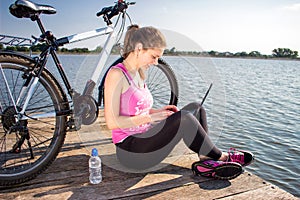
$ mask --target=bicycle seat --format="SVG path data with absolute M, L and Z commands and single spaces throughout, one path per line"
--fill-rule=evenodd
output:
M 9 7 L 9 9 L 11 14 L 18 18 L 30 18 L 36 15 L 43 14 L 54 14 L 56 13 L 56 9 L 51 6 L 47 5 L 43 5 L 37 4 L 27 0 L 18 0 L 13 4 Z

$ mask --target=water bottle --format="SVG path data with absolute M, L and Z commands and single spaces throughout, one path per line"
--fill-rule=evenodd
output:
M 93 148 L 92 150 L 92 154 L 89 160 L 89 171 L 90 175 L 89 177 L 90 183 L 95 184 L 97 184 L 101 182 L 102 180 L 101 160 L 99 156 L 98 157 L 98 152 L 96 148 Z

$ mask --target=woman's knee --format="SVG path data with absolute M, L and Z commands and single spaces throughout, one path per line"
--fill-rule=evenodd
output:
M 197 102 L 192 102 L 188 104 L 181 109 L 184 110 L 189 110 L 187 111 L 195 110 L 196 108 L 196 110 L 200 108 L 202 106 Z
M 189 121 L 189 120 L 194 118 L 194 116 L 190 111 L 186 110 L 181 110 L 180 113 L 181 113 L 180 117 L 180 121 L 186 120 L 184 121 Z
M 182 130 L 184 132 L 191 132 L 189 131 L 193 130 L 193 132 L 197 131 L 199 124 L 199 122 L 196 117 L 192 113 L 188 111 L 182 110 L 181 112 L 181 116 L 179 130 Z

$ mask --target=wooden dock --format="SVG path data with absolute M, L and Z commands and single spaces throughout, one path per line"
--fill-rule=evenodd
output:
M 234 199 L 299 199 L 281 189 L 246 171 L 241 175 L 233 180 L 227 181 L 194 176 L 190 168 L 191 164 L 197 160 L 197 156 L 186 150 L 184 155 L 179 155 L 173 152 L 164 162 L 166 166 L 151 172 L 138 173 L 124 172 L 113 166 L 113 163 L 117 161 L 114 153 L 115 149 L 110 139 L 110 134 L 105 128 L 105 124 L 102 116 L 100 116 L 95 124 L 89 126 L 85 126 L 78 132 L 72 132 L 67 134 L 66 140 L 62 150 L 57 158 L 50 167 L 36 178 L 21 185 L 8 188 L 0 188 L 0 199 L 17 199 L 15 200 L 46 199 L 56 200 L 65 199 L 87 199 L 91 200 L 96 199 L 168 199 L 221 199 L 225 200 Z M 101 153 L 101 157 L 103 161 L 103 181 L 97 185 L 93 185 L 89 183 L 88 162 L 91 147 L 97 147 Z

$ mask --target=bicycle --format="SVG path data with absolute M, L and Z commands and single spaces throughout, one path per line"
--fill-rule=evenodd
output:
M 51 31 L 46 31 L 40 18 L 40 14 L 55 14 L 56 10 L 52 6 L 36 4 L 28 0 L 18 0 L 9 7 L 11 14 L 19 18 L 28 18 L 37 23 L 42 35 L 33 41 L 18 37 L 1 35 L 0 42 L 5 45 L 16 44 L 21 45 L 29 41 L 31 45 L 38 43 L 45 43 L 45 48 L 38 56 L 34 56 L 12 51 L 0 51 L 0 120 L 0 166 L 0 186 L 8 186 L 25 182 L 32 179 L 45 170 L 56 158 L 64 142 L 66 132 L 79 130 L 82 124 L 89 125 L 96 121 L 99 110 L 103 104 L 104 97 L 103 93 L 105 76 L 110 67 L 122 61 L 122 57 L 115 61 L 107 70 L 101 78 L 100 76 L 113 46 L 118 42 L 123 32 L 127 17 L 131 20 L 127 8 L 135 3 L 120 0 L 112 6 L 103 8 L 96 16 L 103 18 L 106 26 L 98 29 L 57 39 Z M 56 52 L 63 45 L 102 35 L 107 35 L 107 39 L 102 51 L 96 68 L 91 78 L 87 82 L 82 94 L 78 92 L 71 86 Z M 174 73 L 167 63 L 160 59 L 158 65 L 152 67 L 148 72 L 147 84 L 153 95 L 155 104 L 177 104 L 178 96 L 178 84 Z M 62 84 L 45 66 L 50 55 L 62 80 Z M 94 99 L 92 95 L 98 80 L 101 80 L 98 89 L 98 100 Z M 117 25 L 121 17 L 122 21 L 118 34 L 116 34 Z M 115 26 L 111 19 L 118 16 Z

